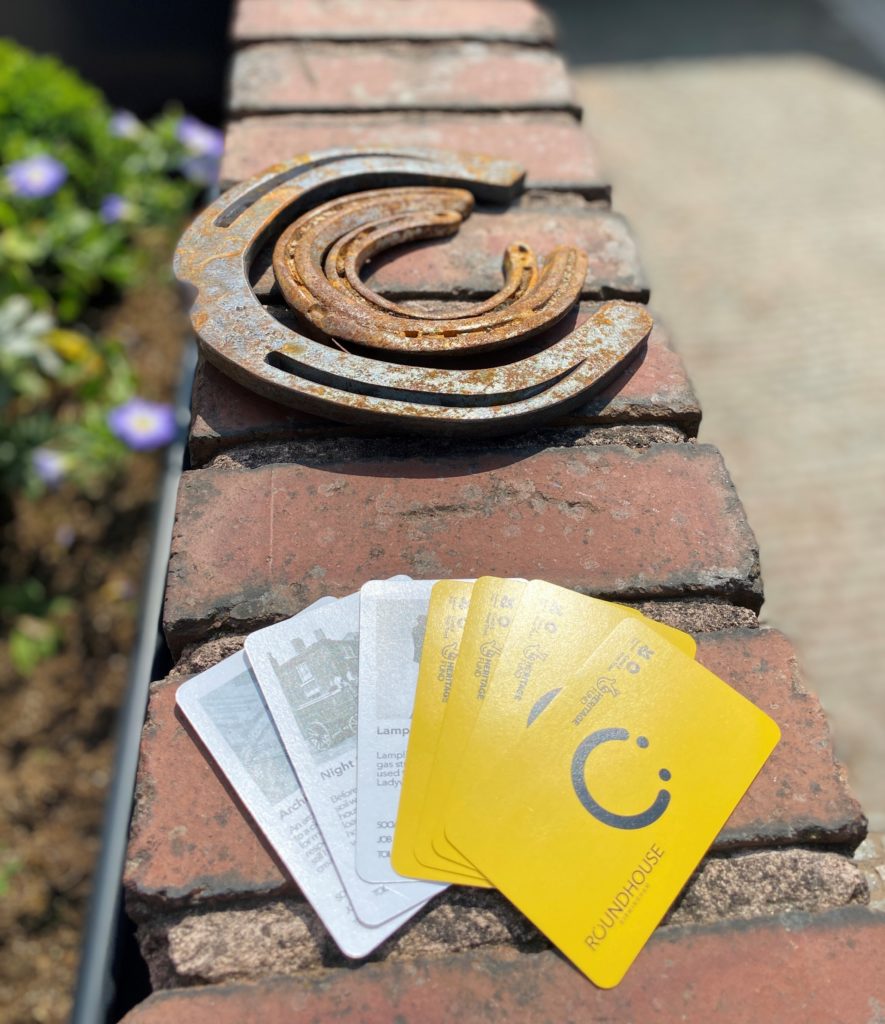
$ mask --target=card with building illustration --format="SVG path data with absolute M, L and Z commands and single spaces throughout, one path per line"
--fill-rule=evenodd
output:
M 341 873 L 355 872 L 356 812 L 356 768 L 359 650 L 359 594 L 355 594 L 254 633 L 246 641 L 245 650 L 272 717 L 333 860 Z M 357 917 L 366 924 L 377 925 L 401 914 L 428 898 L 407 883 L 399 887 L 362 881 L 354 875 L 359 884 L 347 888 Z
M 177 704 L 210 755 L 338 945 L 348 957 L 365 957 L 412 915 L 415 909 L 372 928 L 357 919 L 346 890 L 360 883 L 353 876 L 345 888 L 301 789 L 244 655 L 241 651 L 183 684 L 177 692 Z
M 434 581 L 369 581 L 360 591 L 360 634 L 356 870 L 367 881 L 401 883 L 407 880 L 393 869 L 390 858 L 422 650 L 427 620 L 428 605 Z M 412 881 L 430 896 L 445 887 L 434 883 Z

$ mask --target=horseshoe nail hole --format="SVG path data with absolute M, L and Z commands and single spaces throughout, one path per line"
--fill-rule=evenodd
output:
M 649 747 L 649 742 L 647 738 L 643 736 L 641 736 L 636 739 L 637 746 L 643 749 Z
M 406 337 L 415 338 L 419 337 L 419 332 L 414 330 L 405 330 L 404 333 Z

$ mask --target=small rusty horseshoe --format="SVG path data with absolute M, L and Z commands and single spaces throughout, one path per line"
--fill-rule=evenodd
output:
M 587 256 L 573 246 L 553 250 L 538 275 L 537 261 L 529 248 L 518 243 L 508 248 L 504 261 L 505 285 L 495 296 L 461 316 L 418 316 L 381 298 L 362 283 L 358 273 L 368 258 L 403 242 L 452 235 L 473 207 L 473 195 L 462 189 L 411 187 L 368 191 L 330 201 L 308 212 L 283 232 L 276 244 L 272 263 L 285 300 L 325 334 L 375 348 L 406 352 L 425 352 L 440 356 L 489 351 L 535 335 L 556 323 L 576 304 L 587 269 Z

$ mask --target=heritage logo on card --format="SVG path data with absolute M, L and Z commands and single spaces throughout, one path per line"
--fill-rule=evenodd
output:
M 574 725 L 579 725 L 599 702 L 607 695 L 617 697 L 621 692 L 617 686 L 617 679 L 612 676 L 601 676 L 596 680 L 596 684 L 581 697 L 582 708 L 572 720 Z
M 588 736 L 578 745 L 571 763 L 571 779 L 574 790 L 583 807 L 601 823 L 614 828 L 631 830 L 644 828 L 658 820 L 666 810 L 670 801 L 670 792 L 662 788 L 650 806 L 643 811 L 632 815 L 619 814 L 604 807 L 590 795 L 585 778 L 586 764 L 593 751 L 598 747 L 609 742 L 623 742 L 631 737 L 626 729 L 613 727 L 598 730 Z M 644 735 L 636 738 L 636 746 L 643 750 L 649 748 L 649 741 Z M 661 768 L 658 773 L 659 778 L 665 782 L 670 780 L 671 774 L 667 768 Z
M 443 660 L 438 669 L 437 680 L 443 684 L 442 701 L 444 704 L 448 701 L 451 690 L 453 680 L 455 665 L 458 656 L 459 648 L 459 644 L 455 643 L 448 643 L 442 649 L 441 653 Z
M 479 679 L 480 683 L 477 692 L 477 699 L 481 700 L 485 698 L 491 673 L 491 669 L 495 658 L 501 653 L 502 648 L 500 644 L 489 641 L 484 641 L 479 648 L 480 657 L 476 664 L 474 671 L 474 677 Z
M 530 681 L 536 662 L 547 660 L 548 654 L 539 644 L 532 643 L 525 647 L 521 659 L 514 672 L 514 676 L 518 684 L 513 696 L 514 700 L 521 700 Z

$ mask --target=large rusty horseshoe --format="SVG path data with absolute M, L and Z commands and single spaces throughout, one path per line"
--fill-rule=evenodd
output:
M 222 195 L 195 220 L 181 240 L 174 262 L 178 278 L 193 289 L 192 321 L 207 359 L 249 389 L 307 412 L 349 422 L 383 424 L 393 429 L 440 433 L 503 433 L 531 426 L 584 401 L 592 390 L 608 382 L 646 340 L 653 322 L 644 307 L 617 301 L 603 303 L 582 325 L 565 336 L 541 333 L 526 345 L 520 340 L 556 322 L 574 303 L 583 277 L 581 252 L 566 249 L 553 251 L 539 273 L 533 255 L 517 244 L 509 249 L 504 286 L 494 298 L 456 315 L 416 317 L 414 312 L 376 296 L 358 277 L 366 258 L 399 240 L 454 233 L 472 205 L 470 196 L 503 204 L 520 193 L 524 172 L 513 163 L 442 151 L 406 149 L 391 152 L 327 150 L 278 165 Z M 300 217 L 325 246 L 282 246 L 287 268 L 296 268 L 287 286 L 281 273 L 281 287 L 294 308 L 308 321 L 303 332 L 276 318 L 256 297 L 250 284 L 250 268 L 259 250 L 296 225 Z M 461 194 L 435 197 L 432 209 L 417 197 L 411 209 L 384 202 L 384 192 L 421 189 Z M 342 310 L 370 310 L 376 330 L 333 323 Z M 529 317 L 525 300 L 530 296 L 551 315 L 541 326 Z M 341 350 L 331 339 L 357 332 L 360 352 Z M 459 368 L 451 356 L 481 351 Z M 335 220 L 334 238 L 315 229 Z M 324 338 L 311 318 L 327 318 Z M 326 203 L 314 225 L 308 212 Z M 337 220 L 343 209 L 357 215 Z

